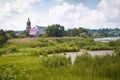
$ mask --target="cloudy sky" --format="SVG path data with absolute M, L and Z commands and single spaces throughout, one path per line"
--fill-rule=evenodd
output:
M 29 17 L 32 23 L 32 27 L 36 25 L 43 26 L 45 26 L 53 24 L 60 24 L 64 26 L 65 26 L 66 29 L 71 28 L 77 28 L 81 26 L 81 27 L 93 29 L 106 28 L 120 28 L 120 0 L 0 0 L 0 29 L 9 30 L 24 30 L 26 27 L 26 22 L 28 17 Z

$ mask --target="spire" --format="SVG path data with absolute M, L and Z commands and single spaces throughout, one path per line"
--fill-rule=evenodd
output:
M 31 27 L 31 23 L 30 18 L 28 18 L 26 30 L 29 32 L 30 32 Z
M 28 17 L 27 26 L 27 27 L 31 27 L 30 17 L 29 19 Z
M 28 21 L 30 21 L 30 18 L 28 18 Z

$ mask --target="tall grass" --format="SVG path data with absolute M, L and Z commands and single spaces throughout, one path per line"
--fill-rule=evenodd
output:
M 21 53 L 21 55 L 36 56 L 47 54 L 61 53 L 64 52 L 75 52 L 80 50 L 80 48 L 86 49 L 89 50 L 109 50 L 114 49 L 114 46 L 111 46 L 110 43 L 94 42 L 93 39 L 89 38 L 88 39 L 78 38 L 49 38 L 51 39 L 47 38 L 26 38 L 24 39 L 12 39 L 7 42 L 3 47 L 3 48 L 0 49 L 0 55 L 7 54 L 15 54 L 19 53 L 17 54 Z
M 56 55 L 49 57 L 43 57 L 41 61 L 41 63 L 44 67 L 51 68 L 55 68 L 66 67 L 71 65 L 71 59 L 69 58 L 64 57 L 66 56 L 54 56 Z
M 19 53 L 17 54 L 21 53 L 21 55 L 33 56 L 37 56 L 47 54 L 52 54 L 66 52 L 75 52 L 80 50 L 79 46 L 74 42 L 74 39 L 69 40 L 71 39 L 46 39 L 48 38 L 38 39 L 40 38 L 36 39 L 32 38 L 32 40 L 30 37 L 30 41 L 27 37 L 26 39 L 12 39 L 8 41 L 0 51 L 0 53 L 1 55 L 6 54 L 6 55 L 9 54 L 15 54 Z
M 12 39 L 7 42 L 0 50 L 0 55 L 13 55 L 11 56 L 0 56 L 0 80 L 49 80 L 47 79 L 52 80 L 120 80 L 120 75 L 119 77 L 120 71 L 120 47 L 118 44 L 120 40 L 115 42 L 103 43 L 94 42 L 92 39 L 82 39 L 78 38 L 66 39 L 58 39 L 60 38 L 51 39 L 45 38 L 41 39 L 27 38 L 25 39 Z M 72 65 L 71 63 L 71 59 L 63 56 L 47 56 L 47 54 L 55 54 L 63 52 L 79 51 L 80 48 L 85 48 L 89 50 L 94 50 L 103 49 L 107 49 L 107 47 L 110 49 L 115 49 L 115 55 L 109 56 L 111 55 L 97 56 L 91 57 L 86 50 L 81 56 L 77 56 L 74 63 Z M 44 55 L 44 57 L 40 57 L 39 55 Z M 89 47 L 89 48 L 86 47 L 90 46 Z
M 102 79 L 105 80 L 119 80 L 120 78 L 119 73 L 120 75 L 120 68 L 119 70 L 120 65 L 119 62 L 120 64 L 120 59 L 119 59 L 120 57 L 116 56 L 112 56 L 108 55 L 104 56 L 97 56 L 93 57 L 86 55 L 81 55 L 83 56 L 78 56 L 75 61 L 74 64 L 74 66 L 77 68 L 75 69 L 80 68 L 80 70 L 81 70 L 79 74 L 82 75 L 80 74 L 84 74 L 83 76 L 89 77 L 88 78 L 88 80 L 91 80 L 95 78 L 102 80 Z
M 48 80 L 46 79 L 53 80 L 89 80 L 119 80 L 120 78 L 119 73 L 120 75 L 120 68 L 119 70 L 120 64 L 120 57 L 118 56 L 108 56 L 110 55 L 102 56 L 98 56 L 92 57 L 88 54 L 87 53 L 77 57 L 73 65 L 72 66 L 70 58 L 67 58 L 63 56 L 59 56 L 43 57 L 42 58 L 38 57 L 18 57 L 0 57 L 0 80 Z

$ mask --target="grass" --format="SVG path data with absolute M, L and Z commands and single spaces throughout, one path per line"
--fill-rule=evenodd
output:
M 47 54 L 61 53 L 64 52 L 75 52 L 80 50 L 79 46 L 77 45 L 73 42 L 75 39 L 63 39 L 65 38 L 61 39 L 55 39 L 57 38 L 53 39 L 49 39 L 45 38 L 42 39 L 32 38 L 29 39 L 27 38 L 23 39 L 12 39 L 7 42 L 3 47 L 3 48 L 0 49 L 0 53 L 1 55 L 4 54 L 9 54 L 24 53 L 20 55 L 35 56 L 37 56 Z
M 38 69 L 38 65 L 40 68 L 40 64 L 38 63 L 40 63 L 40 59 L 37 57 L 0 57 L 0 63 L 1 61 L 0 66 L 0 80 L 13 80 L 11 79 L 16 80 L 17 78 L 17 80 L 21 78 L 23 80 L 25 79 L 23 79 L 26 74 L 27 76 L 28 71 L 27 73 L 26 71 Z M 26 80 L 26 77 L 25 78 Z
M 120 71 L 120 48 L 119 44 L 120 40 L 107 43 L 94 42 L 92 39 L 71 38 L 61 38 L 63 39 L 57 38 L 42 38 L 44 39 L 30 38 L 31 39 L 25 38 L 27 39 L 12 39 L 7 42 L 0 50 L 0 80 L 49 80 L 47 79 L 52 80 L 120 80 L 120 75 L 119 77 Z M 77 56 L 74 63 L 72 65 L 71 63 L 71 59 L 63 56 L 46 56 L 49 54 L 57 54 L 62 52 L 66 54 L 66 52 L 77 51 L 79 51 L 80 48 L 85 48 L 89 50 L 109 49 L 114 49 L 115 51 L 115 55 L 109 56 L 111 55 L 97 56 L 92 57 L 85 51 L 81 56 Z M 45 55 L 42 57 L 40 57 L 40 55 Z M 86 47 L 90 46 L 89 47 L 89 48 Z
M 10 53 L 10 55 L 14 54 L 13 55 L 17 54 L 25 56 L 27 55 L 28 56 L 37 56 L 42 55 L 59 53 L 68 52 L 76 52 L 80 50 L 80 49 L 95 50 L 113 50 L 114 48 L 114 47 L 110 45 L 113 43 L 106 43 L 98 42 L 94 42 L 93 39 L 89 38 L 88 39 L 78 38 L 25 38 L 23 39 L 11 39 L 5 44 L 4 45 L 0 50 L 0 55 L 4 55 L 2 54 L 6 55 L 4 54 L 9 55 Z
M 110 56 L 108 55 L 104 56 L 100 56 L 92 57 L 85 54 L 86 55 L 78 56 L 76 59 L 73 65 L 71 65 L 70 58 L 67 58 L 63 56 L 59 56 L 43 57 L 42 58 L 33 56 L 29 57 L 9 57 L 8 56 L 4 57 L 0 57 L 0 80 L 48 80 L 46 79 L 53 80 L 119 80 L 120 78 L 119 73 L 120 75 L 120 68 L 119 70 L 120 64 L 120 56 Z

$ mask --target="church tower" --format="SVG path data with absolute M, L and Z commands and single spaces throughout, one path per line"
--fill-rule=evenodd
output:
M 28 32 L 29 34 L 31 27 L 31 22 L 29 17 L 28 19 L 26 29 Z

